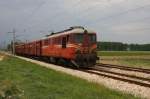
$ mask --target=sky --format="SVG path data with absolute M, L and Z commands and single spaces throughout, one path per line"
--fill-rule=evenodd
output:
M 127 43 L 140 43 L 138 44 L 150 43 L 150 4 L 149 0 L 0 0 L 0 45 L 10 42 L 12 38 L 12 34 L 7 32 L 11 32 L 14 28 L 16 31 L 16 39 L 24 41 L 28 40 L 29 41 L 41 38 L 48 34 L 52 31 L 57 32 L 68 28 L 72 26 L 83 26 L 90 29 L 94 30 L 97 34 L 98 38 L 98 41 L 111 41 Z

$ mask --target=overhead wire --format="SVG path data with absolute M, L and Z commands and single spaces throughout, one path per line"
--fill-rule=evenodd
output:
M 21 25 L 25 25 L 25 22 L 28 22 L 38 11 L 45 3 L 46 5 L 46 1 L 42 1 L 38 6 L 37 4 L 37 7 L 31 11 L 31 12 L 24 20 L 24 22 L 20 23 L 19 26 Z M 27 23 L 26 24 L 27 26 Z
M 59 21 L 59 19 L 61 19 L 62 17 L 61 16 L 63 16 L 63 19 L 65 17 L 66 18 L 66 16 L 63 16 L 64 15 L 64 12 L 61 12 L 61 13 L 56 13 L 54 16 L 52 16 L 50 18 L 52 18 L 52 19 L 54 18 L 57 19 L 59 17 L 59 19 L 54 22 L 57 23 L 57 21 Z M 72 5 L 70 9 L 72 9 L 73 7 L 77 7 L 81 5 L 81 0 L 78 0 L 77 3 L 74 4 L 74 5 Z M 83 10 L 83 12 L 86 12 L 87 13 L 87 10 L 89 11 L 89 9 L 91 9 L 92 7 L 89 7 L 87 9 Z M 40 22 L 38 25 L 35 25 L 35 26 L 30 26 L 28 29 L 32 28 L 39 25 L 39 24 L 41 24 Z M 81 14 L 78 14 L 80 18 Z M 120 4 L 121 2 L 117 3 L 117 4 Z M 61 14 L 63 14 L 61 15 Z M 83 13 L 82 14 L 83 14 Z M 67 17 L 68 17 L 68 16 Z M 78 17 L 78 16 L 77 17 Z M 47 21 L 47 20 L 46 20 Z
M 128 9 L 129 10 L 123 11 L 123 12 L 120 12 L 116 14 L 113 14 L 113 15 L 109 15 L 105 17 L 103 17 L 99 19 L 100 18 L 96 19 L 96 23 L 94 21 L 93 22 L 87 25 L 92 25 L 92 24 L 94 25 L 96 24 L 102 20 L 102 21 L 107 19 L 108 20 L 108 19 L 113 19 L 114 17 L 117 17 L 129 13 L 129 12 L 134 12 L 138 10 L 146 8 L 146 7 L 150 7 L 150 4 L 146 4 L 147 5 L 139 6 L 140 7 L 132 8 L 132 9 Z M 59 19 L 62 19 L 60 18 L 62 16 L 61 13 L 56 13 L 54 16 L 51 17 L 54 17 L 55 19 L 58 17 L 59 17 Z M 81 0 L 78 1 L 78 3 L 75 4 L 75 5 L 78 5 L 79 7 Z M 135 20 L 133 22 L 139 21 L 138 20 Z M 91 8 L 87 8 L 87 10 Z M 55 21 L 55 25 L 57 22 Z M 87 11 L 85 10 L 85 11 Z M 60 16 L 61 15 L 61 16 Z M 85 16 L 84 16 L 85 17 Z M 144 19 L 143 19 L 144 20 Z M 132 22 L 132 21 L 131 22 Z M 31 27 L 32 28 L 32 27 Z
M 96 24 L 94 20 L 92 23 L 91 23 L 87 25 L 97 24 L 101 19 L 103 21 L 107 19 L 113 19 L 115 17 L 122 16 L 120 15 L 126 14 L 130 12 L 133 12 L 138 10 L 143 9 L 147 7 L 150 7 L 150 4 L 148 4 L 134 8 L 126 10 L 127 11 L 120 12 L 116 14 L 111 15 L 104 17 L 101 18 L 96 20 Z M 84 17 L 86 17 L 85 15 Z M 80 2 L 81 2 L 81 1 L 80 0 Z M 89 9 L 89 8 L 88 7 L 88 9 Z M 85 9 L 85 11 L 86 11 L 86 10 Z M 60 19 L 60 18 L 59 17 L 59 19 Z M 55 22 L 56 22 L 56 21 L 55 20 Z
M 121 29 L 122 32 L 137 32 L 146 31 L 150 31 L 150 27 L 143 27 L 145 28 L 141 28 L 131 29 Z M 121 30 L 115 30 L 115 32 L 119 32 Z
M 126 14 L 130 12 L 133 12 L 138 10 L 143 9 L 147 7 L 150 7 L 150 4 L 147 4 L 145 5 L 131 9 L 129 9 L 125 11 L 123 11 L 119 13 L 111 15 L 104 17 L 103 17 L 94 21 L 96 21 L 97 24 L 98 22 L 106 20 L 111 19 L 115 17 L 116 17 Z M 91 25 L 96 22 L 92 22 L 90 25 Z
M 109 24 L 111 23 L 103 24 L 99 25 L 99 27 L 105 27 L 111 25 L 119 25 L 124 24 L 128 25 L 126 24 L 136 23 L 149 19 L 150 19 L 150 16 L 148 16 L 143 18 L 137 19 L 126 21 L 125 22 L 123 21 L 124 22 L 118 21 L 120 22 L 114 21 L 116 22 Z
M 52 19 L 55 18 L 56 20 L 59 16 L 60 19 L 61 15 L 64 15 L 64 12 L 59 12 L 61 13 L 57 13 L 49 17 Z M 31 29 L 32 28 L 40 25 L 42 23 L 40 23 L 36 25 L 29 26 L 27 29 Z M 81 0 L 78 0 L 77 3 L 76 3 L 71 6 L 76 6 L 80 4 Z M 42 21 L 46 21 L 48 20 L 44 20 Z

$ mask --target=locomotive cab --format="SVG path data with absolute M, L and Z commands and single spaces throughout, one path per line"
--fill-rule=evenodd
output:
M 88 33 L 88 31 L 86 30 L 84 30 L 84 33 L 75 33 L 74 36 L 74 42 L 78 47 L 76 48 L 75 55 L 75 62 L 77 66 L 78 64 L 78 67 L 87 67 L 94 66 L 96 63 L 97 57 L 96 46 L 97 48 L 96 41 L 96 33 Z

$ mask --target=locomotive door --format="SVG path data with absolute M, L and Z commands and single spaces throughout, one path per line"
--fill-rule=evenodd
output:
M 36 54 L 37 56 L 41 56 L 41 41 L 37 41 L 39 42 L 36 42 Z
M 66 44 L 67 42 L 66 37 L 63 37 L 62 40 L 62 48 L 66 48 Z

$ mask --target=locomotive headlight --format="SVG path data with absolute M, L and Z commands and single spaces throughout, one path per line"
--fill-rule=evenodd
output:
M 94 49 L 93 48 L 92 53 L 96 54 L 98 52 L 96 51 L 98 50 Z

